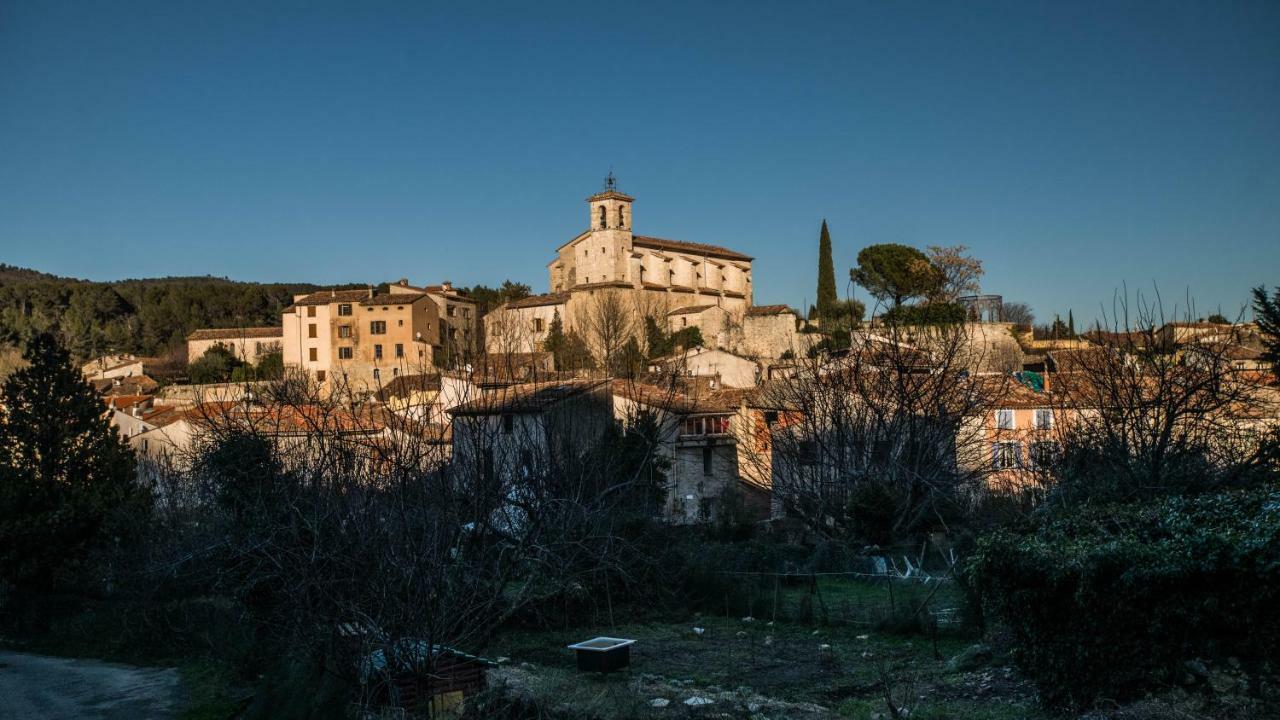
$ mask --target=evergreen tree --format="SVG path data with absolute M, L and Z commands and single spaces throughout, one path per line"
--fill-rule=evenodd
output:
M 68 351 L 51 334 L 41 333 L 30 340 L 23 357 L 31 364 L 13 373 L 2 386 L 3 413 L 0 417 L 0 577 L 28 590 L 51 591 L 59 579 L 83 565 L 91 549 L 108 537 L 120 538 L 130 528 L 140 527 L 150 506 L 150 494 L 136 479 L 134 455 L 109 422 L 102 401 L 71 365 Z
M 565 352 L 567 344 L 562 321 L 557 309 L 549 326 L 547 336 L 543 342 L 543 350 L 552 353 L 555 366 L 557 370 L 564 370 Z
M 824 218 L 820 232 L 820 239 L 817 286 L 817 310 L 820 318 L 831 317 L 835 312 L 839 299 L 836 287 L 834 266 L 832 252 L 832 245 L 827 224 Z
M 1074 323 L 1073 313 L 1071 309 L 1069 309 L 1067 327 L 1068 332 L 1070 337 L 1076 337 L 1076 333 Z
M 1263 359 L 1272 365 L 1273 374 L 1280 379 L 1280 289 L 1276 289 L 1273 297 L 1268 297 L 1265 286 L 1260 286 L 1252 289 L 1254 304 L 1255 320 L 1261 336 L 1262 343 L 1264 348 Z
M 667 356 L 673 351 L 673 346 L 671 335 L 665 331 L 654 317 L 646 317 L 644 321 L 648 358 L 652 359 Z

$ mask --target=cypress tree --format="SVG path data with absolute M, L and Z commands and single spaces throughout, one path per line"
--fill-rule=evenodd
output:
M 825 318 L 835 313 L 839 299 L 836 287 L 831 241 L 827 224 L 824 218 L 821 226 L 817 286 L 817 309 L 819 317 Z
M 1069 309 L 1068 320 L 1068 330 L 1069 336 L 1073 338 L 1076 337 L 1076 333 L 1074 325 L 1074 320 L 1072 310 Z

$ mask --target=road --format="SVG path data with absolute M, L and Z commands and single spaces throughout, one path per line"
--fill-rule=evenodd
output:
M 176 716 L 181 700 L 179 675 L 175 669 L 147 668 L 82 659 L 73 659 L 0 651 L 0 719 L 70 720 L 75 719 L 110 720 L 167 720 Z

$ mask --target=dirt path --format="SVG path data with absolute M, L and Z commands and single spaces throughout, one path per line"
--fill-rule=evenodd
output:
M 101 720 L 167 720 L 176 716 L 180 703 L 179 675 L 175 669 L 146 668 L 89 660 L 52 657 L 0 651 L 0 719 L 37 718 L 44 720 L 69 720 L 81 718 Z

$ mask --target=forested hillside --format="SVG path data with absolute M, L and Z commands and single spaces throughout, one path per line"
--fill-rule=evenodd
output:
M 110 351 L 162 356 L 183 346 L 186 335 L 196 328 L 276 325 L 293 294 L 315 290 L 319 286 L 302 283 L 250 283 L 210 277 L 182 277 L 96 282 L 61 277 L 7 265 L 0 265 L 0 344 L 16 344 L 33 331 L 55 330 L 78 360 Z

